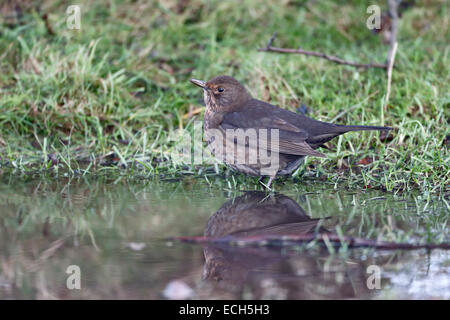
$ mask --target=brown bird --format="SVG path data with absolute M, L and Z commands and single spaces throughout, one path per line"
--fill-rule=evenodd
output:
M 229 76 L 218 76 L 206 82 L 201 80 L 191 79 L 192 83 L 203 89 L 206 108 L 204 119 L 204 125 L 205 139 L 214 156 L 235 170 L 254 176 L 259 176 L 261 180 L 265 176 L 269 176 L 268 189 L 276 175 L 288 175 L 300 166 L 305 156 L 311 156 L 326 157 L 321 152 L 314 150 L 339 135 L 350 131 L 373 130 L 391 130 L 389 127 L 349 125 L 339 125 L 318 121 L 253 98 L 240 82 Z

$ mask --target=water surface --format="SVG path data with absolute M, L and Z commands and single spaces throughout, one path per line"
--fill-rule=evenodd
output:
M 175 181 L 147 180 L 132 181 L 120 177 L 114 180 L 99 178 L 53 179 L 49 180 L 3 175 L 0 179 L 0 299 L 162 299 L 173 298 L 204 299 L 215 298 L 254 299 L 367 299 L 389 298 L 450 299 L 450 258 L 446 250 L 377 250 L 369 248 L 354 249 L 316 244 L 274 247 L 197 245 L 168 240 L 177 236 L 249 236 L 321 233 L 337 233 L 349 236 L 414 243 L 449 242 L 447 223 L 449 211 L 445 200 L 418 194 L 393 194 L 370 190 L 361 191 L 336 189 L 331 185 L 313 183 L 279 185 L 276 193 L 266 197 L 262 193 L 230 190 L 221 181 L 187 178 Z M 66 268 L 73 265 L 80 267 L 80 289 L 68 289 Z M 374 267 L 381 272 L 379 284 L 372 278 Z

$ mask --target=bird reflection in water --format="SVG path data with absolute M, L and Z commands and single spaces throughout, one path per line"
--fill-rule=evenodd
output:
M 347 259 L 331 259 L 326 250 L 317 250 L 313 253 L 309 250 L 289 249 L 283 248 L 243 247 L 209 243 L 204 246 L 205 263 L 203 273 L 203 281 L 197 292 L 197 298 L 266 299 L 304 299 L 327 298 L 350 298 L 367 293 L 366 274 L 361 266 Z M 297 235 L 324 233 L 330 232 L 322 226 L 325 219 L 312 219 L 294 199 L 281 194 L 267 194 L 263 192 L 248 192 L 243 195 L 227 201 L 208 221 L 204 233 L 205 237 L 217 239 L 226 238 L 238 239 L 242 237 Z

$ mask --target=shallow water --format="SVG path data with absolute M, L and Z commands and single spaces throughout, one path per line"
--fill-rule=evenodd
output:
M 447 223 L 449 212 L 445 201 L 418 194 L 395 195 L 378 191 L 351 191 L 308 182 L 303 185 L 278 185 L 276 194 L 268 197 L 262 193 L 227 190 L 220 178 L 206 182 L 202 179 L 186 178 L 180 181 L 128 181 L 124 177 L 113 180 L 89 178 L 46 180 L 2 175 L 0 181 L 0 299 L 164 299 L 168 298 L 301 299 L 366 299 L 389 298 L 450 299 L 450 257 L 446 250 L 376 250 L 372 248 L 350 248 L 316 244 L 268 247 L 260 246 L 199 245 L 172 241 L 170 237 L 206 235 L 212 237 L 282 235 L 288 234 L 335 233 L 356 237 L 417 243 L 449 241 Z M 80 289 L 71 288 L 76 273 L 67 273 L 68 267 L 74 265 L 80 268 Z

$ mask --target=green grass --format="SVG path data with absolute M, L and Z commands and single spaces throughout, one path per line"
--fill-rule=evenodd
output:
M 386 88 L 386 75 L 382 69 L 360 70 L 312 57 L 258 52 L 275 30 L 279 33 L 274 45 L 321 51 L 355 61 L 384 63 L 388 47 L 365 27 L 367 5 L 359 1 L 334 2 L 286 1 L 283 6 L 277 1 L 121 1 L 115 0 L 81 1 L 81 30 L 68 30 L 65 11 L 72 2 L 40 0 L 23 5 L 22 18 L 0 17 L 0 165 L 2 169 L 53 175 L 106 174 L 125 174 L 140 176 L 194 174 L 204 178 L 205 166 L 175 166 L 169 162 L 157 161 L 171 153 L 170 135 L 178 128 L 192 129 L 193 120 L 201 120 L 202 112 L 188 118 L 189 112 L 201 107 L 201 92 L 188 82 L 191 77 L 207 79 L 220 74 L 231 75 L 243 82 L 254 96 L 293 111 L 302 104 L 307 105 L 313 118 L 328 121 L 345 112 L 336 122 L 348 124 L 387 125 L 396 128 L 392 142 L 381 142 L 377 133 L 352 133 L 333 141 L 325 159 L 312 158 L 291 177 L 296 183 L 309 177 L 354 188 L 375 187 L 390 191 L 419 189 L 426 194 L 447 194 L 450 176 L 450 159 L 445 139 L 449 132 L 450 97 L 449 92 L 449 8 L 446 1 L 427 1 L 426 5 L 416 5 L 403 12 L 398 39 L 399 45 L 393 77 L 390 101 L 387 110 L 383 110 Z M 225 181 L 231 187 L 252 179 L 237 175 Z M 55 35 L 49 34 L 41 15 L 46 12 Z M 372 163 L 363 166 L 356 163 L 365 157 Z M 3 3 L 2 12 L 15 13 Z

